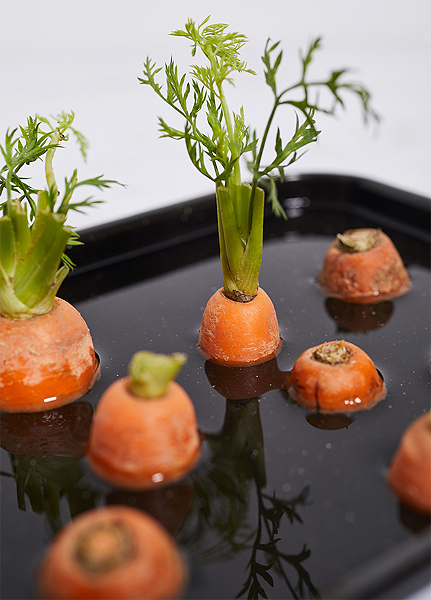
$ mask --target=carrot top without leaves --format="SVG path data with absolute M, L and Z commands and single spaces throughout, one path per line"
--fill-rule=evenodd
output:
M 365 118 L 377 116 L 370 106 L 370 94 L 361 84 L 342 81 L 346 69 L 333 71 L 327 79 L 313 80 L 308 78 L 308 68 L 321 44 L 319 37 L 311 43 L 306 54 L 301 57 L 302 71 L 300 79 L 292 85 L 280 91 L 275 80 L 282 60 L 279 42 L 273 43 L 268 38 L 263 55 L 265 81 L 273 95 L 273 105 L 263 132 L 259 135 L 247 125 L 243 107 L 236 113 L 229 111 L 224 84 L 233 84 L 233 73 L 255 74 L 240 57 L 240 50 L 248 40 L 243 34 L 227 31 L 227 24 L 209 24 L 209 16 L 199 25 L 189 18 L 184 30 L 175 30 L 171 35 L 191 40 L 193 58 L 200 50 L 207 62 L 204 66 L 192 64 L 189 75 L 179 75 L 177 66 L 172 59 L 164 66 L 165 88 L 156 80 L 161 69 L 150 58 L 146 59 L 140 83 L 148 85 L 183 118 L 183 129 L 175 128 L 159 117 L 161 136 L 184 141 L 191 161 L 202 174 L 216 183 L 216 190 L 219 236 L 224 292 L 235 300 L 249 300 L 256 294 L 262 256 L 263 236 L 264 188 L 275 214 L 286 217 L 277 195 L 276 177 L 284 178 L 284 169 L 297 160 L 301 149 L 316 140 L 320 132 L 315 128 L 315 115 L 318 111 L 333 114 L 338 105 L 343 106 L 342 91 L 351 91 L 360 98 Z M 263 164 L 263 153 L 268 141 L 275 114 L 281 106 L 291 106 L 297 114 L 295 130 L 287 143 L 283 141 L 280 129 L 276 130 L 273 159 Z M 245 182 L 241 174 L 240 158 L 247 156 L 247 166 L 251 173 L 251 183 Z M 329 109 L 320 102 L 318 92 L 323 89 L 328 90 L 333 101 Z
M 26 124 L 6 133 L 4 146 L 0 146 L 5 164 L 0 171 L 0 257 L 0 314 L 13 318 L 26 318 L 39 314 L 45 314 L 52 309 L 57 291 L 73 264 L 65 254 L 67 245 L 79 243 L 77 233 L 65 223 L 69 210 L 81 211 L 101 201 L 90 198 L 72 202 L 72 196 L 79 187 L 90 186 L 100 189 L 108 188 L 114 181 L 104 179 L 100 176 L 80 181 L 75 168 L 70 178 L 65 177 L 63 192 L 59 191 L 53 169 L 54 154 L 67 140 L 71 131 L 76 137 L 85 160 L 88 145 L 86 139 L 73 126 L 74 112 L 60 114 L 54 127 L 47 118 L 29 117 Z M 32 187 L 30 178 L 23 177 L 22 173 L 26 166 L 43 158 L 47 188 L 43 190 Z

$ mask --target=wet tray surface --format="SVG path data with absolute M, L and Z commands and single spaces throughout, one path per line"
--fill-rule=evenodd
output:
M 75 305 L 88 323 L 101 361 L 101 379 L 87 396 L 63 409 L 38 415 L 32 427 L 40 439 L 20 437 L 20 447 L 2 447 L 2 584 L 1 598 L 34 598 L 34 572 L 50 539 L 71 517 L 94 506 L 117 503 L 135 505 L 154 514 L 173 532 L 189 563 L 190 583 L 184 597 L 230 599 L 257 590 L 258 597 L 281 598 L 337 597 L 350 598 L 402 598 L 429 581 L 429 520 L 401 507 L 385 483 L 386 468 L 407 425 L 429 408 L 430 200 L 365 180 L 341 176 L 310 175 L 284 181 L 279 192 L 289 218 L 287 222 L 267 214 L 260 284 L 271 297 L 277 312 L 283 343 L 281 352 L 263 371 L 216 369 L 198 354 L 196 344 L 202 311 L 210 295 L 221 285 L 214 197 L 204 198 L 83 232 L 84 246 L 73 248 L 72 256 L 79 266 L 64 282 L 60 295 Z M 94 406 L 108 385 L 125 374 L 131 354 L 142 349 L 165 353 L 186 352 L 188 361 L 177 379 L 193 400 L 203 441 L 203 458 L 193 473 L 179 484 L 149 492 L 130 493 L 105 485 L 92 474 L 82 454 Z M 322 418 L 290 402 L 277 383 L 304 349 L 335 339 L 346 339 L 368 352 L 384 378 L 388 391 L 386 399 L 368 411 Z M 314 283 L 328 245 L 337 233 L 356 227 L 380 227 L 394 240 L 412 280 L 412 291 L 400 298 L 372 306 L 347 305 L 324 298 Z M 48 437 L 50 430 L 57 441 L 53 446 Z M 73 421 L 73 431 L 64 423 Z

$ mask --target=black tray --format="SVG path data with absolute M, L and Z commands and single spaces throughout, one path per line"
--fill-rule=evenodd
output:
M 404 598 L 430 581 L 429 519 L 401 507 L 385 483 L 386 468 L 407 425 L 429 408 L 430 200 L 364 179 L 345 176 L 306 175 L 280 183 L 280 197 L 289 217 L 288 222 L 267 213 L 260 284 L 274 300 L 284 344 L 280 354 L 268 367 L 273 383 L 254 390 L 246 380 L 241 391 L 227 391 L 227 379 L 243 376 L 245 370 L 216 372 L 195 350 L 201 315 L 208 298 L 221 284 L 214 196 L 207 197 L 82 232 L 83 246 L 70 249 L 77 266 L 63 284 L 60 295 L 77 306 L 88 323 L 101 361 L 101 379 L 78 406 L 86 416 L 109 384 L 124 375 L 131 355 L 141 348 L 163 353 L 186 352 L 189 360 L 177 380 L 192 396 L 203 438 L 203 458 L 194 472 L 177 486 L 157 494 L 123 492 L 101 482 L 91 473 L 84 458 L 70 457 L 75 450 L 59 446 L 46 457 L 16 455 L 2 448 L 2 598 L 34 598 L 34 572 L 52 535 L 75 514 L 106 503 L 126 503 L 157 511 L 163 523 L 168 521 L 190 565 L 190 582 L 185 598 L 236 598 L 253 572 L 268 598 Z M 289 402 L 286 393 L 276 388 L 278 373 L 288 371 L 301 351 L 320 342 L 345 338 L 367 351 L 384 377 L 388 392 L 387 398 L 371 410 L 324 420 Z M 328 244 L 338 232 L 357 227 L 380 227 L 393 239 L 409 271 L 413 288 L 406 296 L 371 307 L 360 307 L 359 314 L 322 296 L 314 282 Z M 9 476 L 14 468 L 31 475 L 28 481 Z M 61 411 L 45 418 L 60 421 Z

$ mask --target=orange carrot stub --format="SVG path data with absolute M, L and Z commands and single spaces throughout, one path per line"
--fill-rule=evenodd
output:
M 169 382 L 168 391 L 164 396 L 156 398 L 140 398 L 132 393 L 129 386 L 130 378 L 126 377 L 115 382 L 104 392 L 96 408 L 90 433 L 88 460 L 91 467 L 96 474 L 110 483 L 129 489 L 143 489 L 165 484 L 182 478 L 194 467 L 200 456 L 200 439 L 193 405 L 188 395 L 182 387 L 174 381 Z
M 308 349 L 300 355 L 294 364 L 287 386 L 289 396 L 296 402 L 312 410 L 317 410 L 323 413 L 350 412 L 372 407 L 386 396 L 386 389 L 383 381 L 369 356 L 362 350 L 353 344 L 343 341 L 325 343 Z
M 198 346 L 205 358 L 219 364 L 229 366 L 243 366 L 262 363 L 275 357 L 279 352 L 282 345 L 277 318 L 274 307 L 269 297 L 262 288 L 258 289 L 256 296 L 250 302 L 240 302 L 229 299 L 220 288 L 209 300 L 203 314 L 199 337 Z
M 21 320 L 0 316 L 0 410 L 8 412 L 34 412 L 43 411 L 64 405 L 83 396 L 93 385 L 100 374 L 99 365 L 87 325 L 77 310 L 64 300 L 56 298 L 54 308 L 48 313 Z
M 374 303 L 379 302 L 403 295 L 410 289 L 410 278 L 397 250 L 388 236 L 380 230 L 374 229 L 357 229 L 347 231 L 337 237 L 329 247 L 325 256 L 322 268 L 317 280 L 325 293 L 331 297 L 337 298 L 358 303 Z
M 88 511 L 77 517 L 60 532 L 50 546 L 40 566 L 38 574 L 38 589 L 41 597 L 47 600 L 142 599 L 175 599 L 181 594 L 186 582 L 186 568 L 180 553 L 173 539 L 157 521 L 144 512 L 126 506 L 111 506 Z
M 422 513 L 431 514 L 431 414 L 428 412 L 411 423 L 404 433 L 389 467 L 387 475 L 388 484 L 398 497 L 402 503 Z

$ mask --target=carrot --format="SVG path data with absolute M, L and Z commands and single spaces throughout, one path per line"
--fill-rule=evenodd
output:
M 56 297 L 61 284 L 74 265 L 65 253 L 68 245 L 78 244 L 78 235 L 66 222 L 69 210 L 80 210 L 93 205 L 98 201 L 89 198 L 72 202 L 72 196 L 78 187 L 91 186 L 102 189 L 115 182 L 98 177 L 79 181 L 76 168 L 70 178 L 65 177 L 63 193 L 58 189 L 53 168 L 53 159 L 56 151 L 68 138 L 69 130 L 76 134 L 84 159 L 88 142 L 73 126 L 74 116 L 72 112 L 59 115 L 57 124 L 53 127 L 47 119 L 29 117 L 26 126 L 6 133 L 4 146 L 0 147 L 5 163 L 0 169 L 0 339 L 0 409 L 6 411 L 43 411 L 50 407 L 60 406 L 81 396 L 93 385 L 98 375 L 98 365 L 87 326 L 74 308 Z M 31 178 L 20 175 L 27 165 L 44 157 L 47 189 L 34 189 Z
M 194 408 L 190 397 L 180 385 L 171 379 L 185 361 L 185 356 L 178 353 L 170 356 L 158 355 L 147 352 L 137 352 L 129 365 L 129 375 L 113 383 L 103 394 L 96 408 L 90 433 L 88 453 L 88 462 L 95 473 L 108 482 L 127 489 L 146 489 L 181 479 L 194 467 L 200 456 L 200 441 Z
M 88 441 L 93 411 L 92 405 L 86 401 L 78 401 L 59 408 L 35 413 L 1 413 L 0 418 L 0 443 L 2 448 L 10 453 L 28 456 L 66 455 L 79 457 L 85 455 Z
M 362 350 L 353 344 L 345 341 L 332 341 L 308 349 L 299 356 L 295 362 L 287 384 L 287 390 L 291 399 L 307 408 L 325 413 L 350 412 L 372 407 L 386 396 L 386 389 L 382 379 L 369 356 Z
M 234 366 L 258 363 L 273 357 L 279 345 L 279 336 L 275 316 L 265 310 L 263 316 L 264 328 L 268 323 L 270 330 L 259 340 L 263 328 L 247 322 L 251 317 L 249 304 L 259 292 L 259 274 L 262 261 L 265 202 L 269 201 L 276 216 L 288 218 L 278 197 L 277 177 L 283 180 L 286 168 L 298 159 L 301 148 L 316 141 L 320 132 L 315 126 L 315 115 L 319 112 L 329 113 L 320 100 L 319 89 L 323 88 L 334 101 L 331 114 L 343 103 L 340 92 L 349 90 L 358 95 L 362 103 L 365 117 L 379 118 L 370 107 L 370 94 L 362 85 L 340 82 L 346 70 L 336 71 L 319 82 L 309 78 L 308 68 L 320 43 L 319 38 L 311 42 L 303 60 L 300 81 L 281 90 L 276 80 L 283 53 L 279 48 L 279 42 L 274 43 L 268 38 L 262 57 L 265 83 L 269 86 L 273 103 L 263 130 L 259 132 L 248 126 L 243 106 L 235 113 L 229 108 L 226 87 L 233 82 L 234 74 L 256 75 L 241 58 L 240 51 L 247 41 L 246 35 L 228 30 L 228 24 L 209 22 L 209 16 L 199 24 L 189 18 L 183 30 L 174 30 L 171 35 L 191 41 L 193 62 L 188 73 L 181 74 L 172 58 L 164 67 L 165 87 L 158 80 L 162 70 L 147 56 L 140 83 L 151 87 L 157 96 L 183 117 L 183 128 L 173 127 L 159 117 L 161 136 L 184 141 L 190 159 L 199 172 L 215 184 L 218 232 L 224 295 L 240 305 L 234 309 L 224 304 L 231 319 L 222 318 L 220 293 L 210 300 L 202 321 L 199 345 L 204 354 L 216 362 Z M 268 157 L 267 144 L 272 136 L 275 114 L 283 106 L 297 110 L 295 127 L 289 141 L 283 140 L 280 130 L 276 128 L 273 154 Z M 251 182 L 245 181 L 241 172 L 241 163 L 244 158 L 251 173 Z M 205 59 L 203 67 L 197 62 L 200 54 Z
M 431 513 L 431 415 L 429 411 L 411 423 L 404 433 L 388 469 L 387 480 L 390 487 L 399 498 L 402 503 L 419 512 L 427 514 Z
M 324 292 L 331 297 L 337 298 L 358 303 L 375 303 L 401 296 L 409 290 L 411 285 L 409 276 L 397 250 L 388 236 L 379 229 L 353 229 L 338 235 L 328 248 L 322 267 L 317 280 Z
M 89 510 L 77 517 L 62 530 L 54 539 L 40 565 L 37 578 L 37 586 L 41 597 L 47 600 L 142 599 L 174 599 L 180 595 L 185 585 L 187 577 L 185 564 L 174 540 L 157 521 L 145 513 L 133 508 L 121 506 L 113 506 Z
M 204 357 L 219 364 L 230 366 L 242 366 L 262 363 L 273 358 L 279 353 L 282 344 L 275 309 L 270 299 L 263 289 L 259 287 L 255 297 L 250 301 L 245 303 L 232 300 L 225 295 L 223 288 L 220 288 L 209 300 L 203 314 L 201 327 L 199 335 L 198 346 Z
M 47 314 L 34 316 L 29 319 L 17 320 L 0 316 L 0 410 L 8 412 L 37 412 L 61 406 L 81 397 L 89 390 L 100 375 L 99 362 L 95 354 L 92 340 L 87 325 L 77 310 L 64 300 L 57 298 L 53 309 Z

